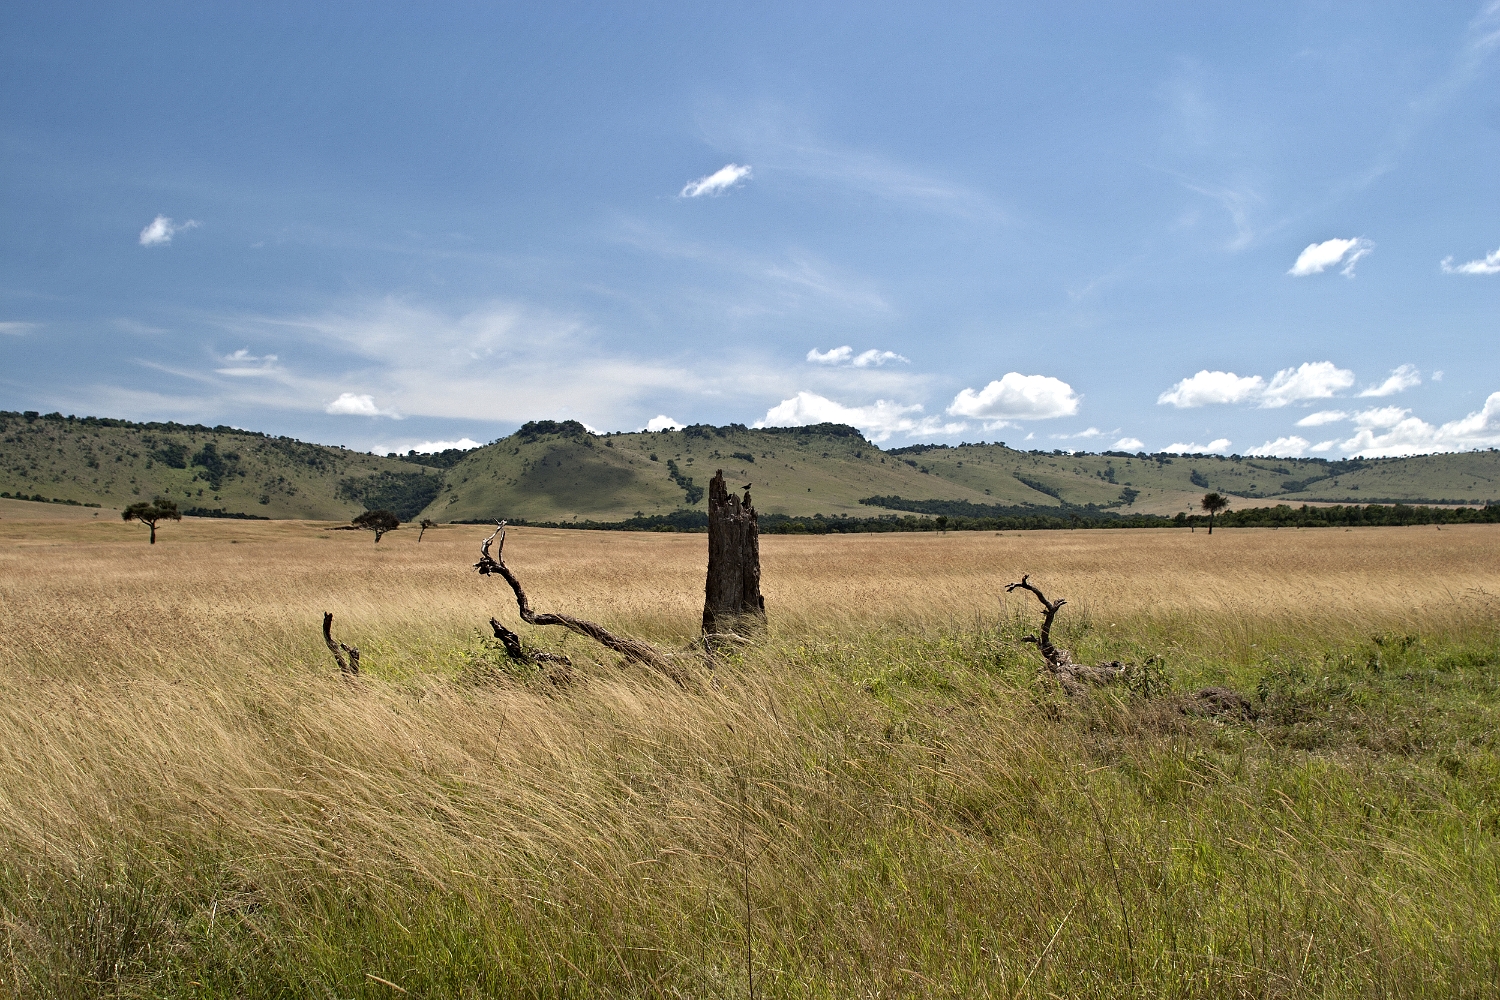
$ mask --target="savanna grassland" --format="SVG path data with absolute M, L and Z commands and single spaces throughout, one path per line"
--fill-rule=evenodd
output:
M 402 528 L 381 541 L 312 521 L 167 523 L 152 548 L 140 526 L 103 518 L 28 520 L 8 507 L 0 524 L 0 995 L 19 997 L 780 996 L 1483 997 L 1500 979 L 1500 532 L 1493 526 L 1196 532 L 1104 531 L 764 537 L 762 545 L 770 634 L 709 668 L 689 652 L 701 609 L 705 535 L 512 530 L 504 553 L 540 610 L 564 610 L 681 651 L 691 676 L 682 688 L 564 632 L 520 626 L 504 583 L 472 572 L 483 527 Z M 1034 600 L 1002 591 L 1023 573 L 1067 604 L 1054 633 L 1083 658 L 1132 662 L 1129 683 L 1071 702 L 1037 673 Z M 494 613 L 538 647 L 574 657 L 571 684 L 511 664 L 483 624 Z M 1248 694 L 1256 720 L 1184 715 L 1184 694 L 1212 683 Z M 363 650 L 361 677 L 342 679 L 318 633 L 323 610 L 335 612 L 335 636 Z

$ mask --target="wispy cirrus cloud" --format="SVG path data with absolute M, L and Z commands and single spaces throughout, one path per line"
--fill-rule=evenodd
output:
M 1378 385 L 1367 388 L 1358 394 L 1361 397 L 1383 397 L 1395 394 L 1421 384 L 1421 378 L 1420 373 L 1414 365 L 1404 364 L 1393 370 L 1388 378 Z
M 887 350 L 869 349 L 855 356 L 852 346 L 844 345 L 821 353 L 815 348 L 811 349 L 806 356 L 806 361 L 826 365 L 838 365 L 847 364 L 860 368 L 882 366 L 889 361 L 909 362 L 909 359 L 895 352 Z
M 38 323 L 15 321 L 0 321 L 0 335 L 23 336 L 40 327 Z
M 1352 278 L 1358 261 L 1372 252 L 1375 246 L 1373 242 L 1362 237 L 1345 239 L 1336 238 L 1309 245 L 1300 253 L 1292 267 L 1287 273 L 1292 276 L 1303 277 L 1320 273 L 1331 267 L 1343 264 L 1340 274 Z
M 1253 403 L 1262 408 L 1279 408 L 1295 402 L 1331 397 L 1353 385 L 1355 380 L 1352 371 L 1339 368 L 1330 361 L 1306 363 L 1279 371 L 1268 382 L 1259 375 L 1239 376 L 1232 372 L 1203 370 L 1177 383 L 1158 396 L 1157 404 L 1181 408 L 1244 403 Z
M 171 218 L 159 214 L 140 231 L 139 240 L 140 246 L 162 246 L 170 244 L 176 233 L 199 227 L 201 223 L 190 219 L 180 224 L 175 223 Z
M 1441 261 L 1441 267 L 1444 273 L 1453 274 L 1480 275 L 1487 275 L 1500 274 L 1500 248 L 1480 258 L 1460 265 L 1455 266 L 1451 263 L 1454 259 L 1451 255 Z
M 739 185 L 752 177 L 752 167 L 731 163 L 710 174 L 688 183 L 681 190 L 679 197 L 688 199 L 721 194 Z
M 278 371 L 277 366 L 278 356 L 274 354 L 259 356 L 251 354 L 248 349 L 239 349 L 222 358 L 224 367 L 214 369 L 218 374 L 236 377 L 251 377 L 271 375 Z

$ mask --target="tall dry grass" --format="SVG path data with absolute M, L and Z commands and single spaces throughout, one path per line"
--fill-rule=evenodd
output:
M 770 637 L 679 688 L 553 630 L 527 637 L 581 661 L 572 688 L 511 669 L 474 630 L 492 614 L 516 624 L 505 590 L 469 570 L 484 531 L 473 526 L 371 537 L 304 523 L 170 525 L 154 548 L 129 524 L 0 523 L 0 811 L 3 992 L 53 995 L 694 995 L 760 995 L 1489 996 L 1500 977 L 1495 720 L 1495 532 L 1485 528 L 1215 533 L 1099 531 L 763 539 Z M 1187 719 L 1166 700 L 1123 691 L 1074 706 L 1034 679 L 1034 655 L 1017 641 L 1034 610 L 1000 588 L 1023 573 L 1071 602 L 1060 619 L 1068 641 L 1094 655 L 1165 656 L 1174 686 L 1225 681 L 1246 690 L 1293 667 L 1387 655 L 1379 687 L 1307 722 L 1251 726 Z M 704 537 L 518 530 L 505 552 L 540 608 L 564 610 L 685 648 L 700 612 Z M 317 632 L 323 609 L 335 612 L 336 634 L 363 649 L 366 674 L 354 684 L 339 678 Z M 1400 693 L 1418 684 L 1432 695 L 1443 716 L 1424 719 Z

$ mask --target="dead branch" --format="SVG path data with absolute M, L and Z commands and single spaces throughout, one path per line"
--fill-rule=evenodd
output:
M 352 676 L 359 674 L 359 664 L 360 654 L 359 650 L 336 641 L 331 634 L 331 627 L 334 616 L 332 612 L 325 612 L 323 620 L 323 636 L 328 647 L 343 674 Z M 348 654 L 347 662 L 343 654 Z
M 509 584 L 515 595 L 521 620 L 535 626 L 559 625 L 579 634 L 584 635 L 621 654 L 628 660 L 650 666 L 681 685 L 685 681 L 682 673 L 649 643 L 616 635 L 597 623 L 563 614 L 541 613 L 534 611 L 520 581 L 503 561 L 503 550 L 505 521 L 497 522 L 497 530 L 482 543 L 481 559 L 474 565 L 481 575 L 499 574 Z M 499 542 L 492 557 L 490 548 L 498 536 Z
M 1075 662 L 1070 651 L 1052 644 L 1050 637 L 1051 626 L 1059 609 L 1068 602 L 1063 599 L 1049 601 L 1037 586 L 1029 584 L 1029 575 L 1023 575 L 1022 581 L 1006 585 L 1006 592 L 1010 593 L 1017 589 L 1023 589 L 1033 593 L 1044 608 L 1044 617 L 1039 636 L 1024 636 L 1022 641 L 1036 644 L 1044 659 L 1047 669 L 1058 681 L 1070 697 L 1086 694 L 1086 685 L 1111 683 L 1123 677 L 1126 668 L 1119 660 L 1095 665 L 1086 665 Z

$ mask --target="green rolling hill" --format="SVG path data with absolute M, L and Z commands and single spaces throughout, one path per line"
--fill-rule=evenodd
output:
M 425 516 L 441 521 L 505 518 L 535 521 L 612 521 L 705 508 L 704 491 L 717 468 L 737 487 L 750 482 L 757 507 L 768 514 L 866 517 L 901 510 L 914 501 L 961 501 L 977 505 L 1030 506 L 1041 512 L 1089 505 L 1121 513 L 1170 514 L 1189 509 L 1210 489 L 1235 497 L 1232 509 L 1281 503 L 1484 503 L 1500 499 L 1500 451 L 1488 451 L 1394 459 L 1350 460 L 1026 452 L 991 443 L 880 449 L 847 425 L 754 429 L 741 425 L 688 427 L 683 430 L 595 435 L 576 422 L 535 421 L 483 448 L 434 456 L 382 457 L 235 429 L 0 411 L 0 494 L 117 507 L 159 495 L 175 500 L 186 513 L 345 520 L 365 509 L 388 507 L 407 520 Z

